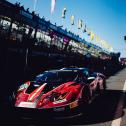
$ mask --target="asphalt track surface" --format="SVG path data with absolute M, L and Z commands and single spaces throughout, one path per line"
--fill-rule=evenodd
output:
M 5 117 L 5 122 L 3 119 L 4 123 L 0 126 L 52 126 L 50 125 L 55 126 L 126 126 L 126 68 L 125 68 L 107 79 L 107 90 L 105 94 L 101 96 L 94 100 L 87 111 L 88 112 L 84 112 L 82 116 L 77 118 L 60 120 L 49 120 L 51 119 L 44 120 L 43 118 L 40 120 L 39 121 L 22 119 L 21 120 L 15 119 L 17 118 L 10 115 Z M 7 114 L 6 112 L 5 114 Z

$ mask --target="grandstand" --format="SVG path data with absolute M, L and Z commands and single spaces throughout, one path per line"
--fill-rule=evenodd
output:
M 119 63 L 118 60 L 120 55 L 115 53 L 110 53 L 98 46 L 88 42 L 76 35 L 70 31 L 54 24 L 46 20 L 43 16 L 42 18 L 35 12 L 29 12 L 29 9 L 26 9 L 18 3 L 13 4 L 5 0 L 1 0 L 0 3 L 0 56 L 1 62 L 0 66 L 6 74 L 5 70 L 10 71 L 15 71 L 17 74 L 20 70 L 20 74 L 12 75 L 15 76 L 19 76 L 16 78 L 23 78 L 21 77 L 24 73 L 24 76 L 28 75 L 30 76 L 34 74 L 35 75 L 40 72 L 45 70 L 59 68 L 73 66 L 93 68 L 94 70 L 109 74 L 115 71 L 110 68 L 118 68 Z
M 99 47 L 93 44 L 88 42 L 71 32 L 66 30 L 67 29 L 63 29 L 55 24 L 53 24 L 49 21 L 46 21 L 44 17 L 40 18 L 39 15 L 34 12 L 29 12 L 29 9 L 26 9 L 18 3 L 13 4 L 7 1 L 4 0 L 0 2 L 0 30 L 1 34 L 7 34 L 6 38 L 10 40 L 12 44 L 13 43 L 18 44 L 22 44 L 24 36 L 28 35 L 30 31 L 31 36 L 30 37 L 34 39 L 34 42 L 28 44 L 32 44 L 39 48 L 43 48 L 48 51 L 51 49 L 55 53 L 61 54 L 65 53 L 69 53 L 87 56 L 87 57 L 91 56 L 90 57 L 110 58 L 110 53 Z

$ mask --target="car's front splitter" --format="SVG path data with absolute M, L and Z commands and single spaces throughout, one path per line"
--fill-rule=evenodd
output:
M 74 105 L 67 104 L 69 105 L 63 106 L 50 108 L 44 109 L 38 109 L 28 108 L 14 107 L 13 109 L 13 113 L 17 116 L 21 118 L 34 119 L 32 118 L 36 119 L 49 118 L 59 119 L 72 118 L 78 116 L 80 116 L 82 114 L 82 110 L 84 110 L 81 108 L 86 108 L 86 105 L 82 104 Z

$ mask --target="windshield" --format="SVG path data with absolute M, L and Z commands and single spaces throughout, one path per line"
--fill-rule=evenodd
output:
M 49 82 L 63 82 L 74 81 L 77 77 L 78 73 L 77 75 L 77 71 L 56 71 L 52 72 L 44 72 L 44 73 L 37 76 L 34 81 L 38 82 L 36 83 Z

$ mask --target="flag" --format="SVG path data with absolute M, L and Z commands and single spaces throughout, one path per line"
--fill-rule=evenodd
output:
M 94 40 L 95 34 L 92 32 L 91 31 L 90 38 L 92 40 Z
M 83 34 L 84 33 L 87 31 L 86 28 L 86 24 L 83 30 Z
M 80 19 L 78 19 L 78 29 L 81 29 L 83 26 L 83 21 Z
M 34 12 L 36 9 L 37 0 L 34 0 Z
M 70 18 L 71 25 L 74 25 L 74 16 L 73 14 Z
M 108 46 L 108 45 L 106 41 L 103 41 L 104 46 L 107 50 Z
M 65 18 L 65 16 L 67 9 L 65 8 L 63 8 L 62 13 L 62 18 Z
M 53 14 L 55 9 L 56 1 L 57 0 L 51 0 L 51 14 Z

